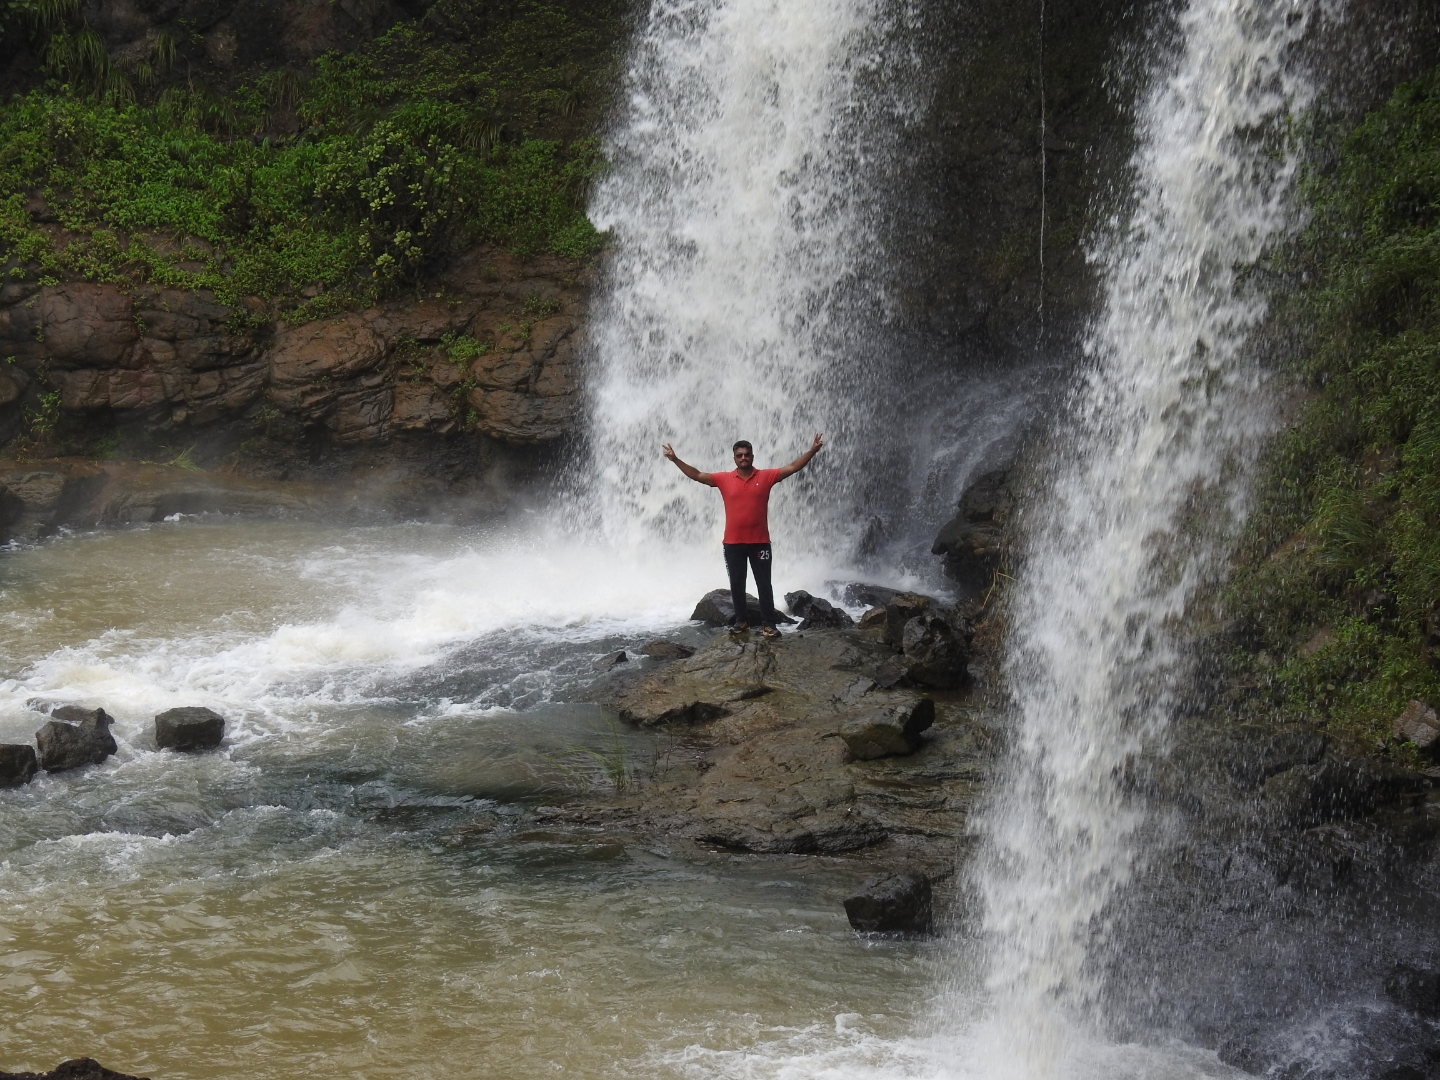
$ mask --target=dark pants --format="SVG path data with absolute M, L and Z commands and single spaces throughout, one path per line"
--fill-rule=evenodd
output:
M 746 592 L 746 569 L 747 559 L 754 574 L 760 605 L 760 610 L 763 626 L 773 626 L 776 620 L 773 603 L 773 592 L 771 578 L 771 544 L 723 544 L 724 556 L 730 583 L 736 623 L 748 623 Z

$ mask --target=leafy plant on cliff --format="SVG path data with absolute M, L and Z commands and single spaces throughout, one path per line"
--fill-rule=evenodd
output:
M 489 241 L 523 254 L 546 251 L 577 258 L 593 254 L 601 241 L 581 208 L 599 159 L 597 143 L 583 134 L 595 115 L 575 113 L 575 101 L 598 97 L 618 26 L 618 10 L 601 4 L 569 12 L 537 2 L 520 4 L 507 19 L 461 0 L 441 0 L 419 20 L 402 23 L 354 55 L 322 57 L 311 73 L 261 72 L 229 93 L 188 81 L 118 95 L 98 92 L 92 80 L 57 81 L 0 107 L 0 250 L 12 278 L 71 277 L 213 289 L 228 302 L 255 295 L 310 315 L 374 299 L 394 284 L 419 278 L 437 258 L 466 245 Z
M 1290 315 L 1306 342 L 1301 365 L 1305 394 L 1298 421 L 1276 444 L 1229 597 L 1240 667 L 1282 717 L 1315 720 L 1383 744 L 1393 718 L 1412 697 L 1440 703 L 1440 679 L 1426 635 L 1440 633 L 1440 75 L 1440 70 L 1401 88 L 1345 138 L 1335 167 L 1309 184 L 1312 221 L 1297 254 L 1309 282 Z

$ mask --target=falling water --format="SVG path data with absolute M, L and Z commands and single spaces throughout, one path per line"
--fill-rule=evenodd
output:
M 615 250 L 592 332 L 600 372 L 592 387 L 592 444 L 605 533 L 620 546 L 663 539 L 689 544 L 712 535 L 720 507 L 659 456 L 660 443 L 673 442 L 681 457 L 703 469 L 729 468 L 731 442 L 749 437 L 762 465 L 783 464 L 807 448 L 815 431 L 825 430 L 833 446 L 811 473 L 830 473 L 821 486 L 802 475 L 773 506 L 793 550 L 836 550 L 836 528 L 853 528 L 853 501 L 842 487 L 860 468 L 881 367 L 867 333 L 886 305 L 879 267 L 882 199 L 891 135 L 906 113 L 902 18 L 879 0 L 828 0 L 780 5 L 770 0 L 656 0 L 633 50 L 626 108 L 608 144 L 614 168 L 595 196 L 591 217 L 615 236 Z
M 1071 1032 L 1096 1021 L 1110 903 L 1139 867 L 1141 811 L 1124 799 L 1121 781 L 1128 757 L 1162 739 L 1184 673 L 1179 624 L 1202 583 L 1215 578 L 1245 507 L 1244 472 L 1272 421 L 1250 338 L 1266 313 L 1266 299 L 1247 272 L 1294 223 L 1289 197 L 1297 163 L 1281 149 L 1283 122 L 1309 102 L 1311 84 L 1286 59 L 1315 13 L 1309 3 L 1281 0 L 1194 0 L 1179 18 L 1178 46 L 1162 59 L 1139 113 L 1133 209 L 1093 251 L 1103 273 L 1104 304 L 1086 344 L 1087 360 L 1041 509 L 1037 510 L 1015 600 L 1008 672 L 1017 720 L 1005 777 L 983 821 L 987 852 L 977 878 L 984 901 L 993 1012 L 1004 1019 L 1012 1074 L 1038 1078 L 1064 1073 Z

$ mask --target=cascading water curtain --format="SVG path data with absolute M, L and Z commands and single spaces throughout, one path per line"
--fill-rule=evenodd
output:
M 1013 604 L 1008 681 L 1013 695 L 1015 726 L 1004 775 L 983 817 L 984 854 L 978 868 L 993 1015 L 1004 1020 L 1004 1072 L 1033 1079 L 1062 1073 L 1072 1034 L 1096 1019 L 1109 903 L 1138 867 L 1141 813 L 1121 796 L 1126 759 L 1162 737 L 1184 669 L 1175 630 L 1199 584 L 1215 578 L 1245 508 L 1244 475 L 1272 421 L 1248 338 L 1266 314 L 1266 300 L 1244 271 L 1292 226 L 1291 191 L 1296 159 L 1283 150 L 1285 121 L 1310 101 L 1310 82 L 1286 61 L 1314 13 L 1310 4 L 1256 0 L 1194 0 L 1180 16 L 1178 45 L 1157 62 L 1151 88 L 1139 109 L 1133 209 L 1092 253 L 1102 268 L 1105 301 L 1086 343 L 1087 361 L 1031 532 Z
M 903 121 L 906 60 L 897 18 L 878 0 L 655 0 L 632 52 L 625 107 L 607 145 L 611 169 L 594 196 L 590 216 L 615 239 L 591 332 L 596 364 L 590 388 L 592 480 L 604 531 L 612 544 L 693 543 L 713 535 L 720 507 L 659 456 L 661 443 L 672 442 L 681 457 L 703 469 L 731 467 L 731 442 L 752 439 L 761 465 L 784 464 L 807 448 L 815 431 L 825 430 L 833 445 L 815 469 L 826 471 L 825 498 L 817 498 L 810 474 L 795 478 L 772 512 L 792 540 L 813 553 L 841 549 L 854 516 L 841 463 L 877 431 L 867 420 L 873 369 L 862 343 L 866 323 L 884 300 L 878 293 L 879 205 L 892 131 Z

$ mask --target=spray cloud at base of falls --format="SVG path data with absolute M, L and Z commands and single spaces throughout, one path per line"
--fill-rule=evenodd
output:
M 1062 1071 L 1072 1024 L 1099 1021 L 1107 924 L 1116 916 L 1110 905 L 1139 866 L 1142 813 L 1122 792 L 1127 759 L 1161 740 L 1185 673 L 1178 625 L 1202 585 L 1215 579 L 1245 507 L 1246 472 L 1272 423 L 1251 338 L 1267 312 L 1266 298 L 1247 272 L 1291 227 L 1295 155 L 1283 150 L 1283 124 L 1310 102 L 1312 84 L 1286 61 L 1317 12 L 1311 5 L 1260 0 L 1195 0 L 1180 15 L 1175 47 L 1160 57 L 1139 110 L 1132 209 L 1092 251 L 1103 272 L 1104 302 L 1086 341 L 1087 361 L 1051 459 L 1056 463 L 1033 519 L 1013 606 L 1009 676 L 1016 721 L 1003 777 L 983 818 L 984 851 L 977 874 L 995 1015 L 1005 1017 L 1014 1075 L 1047 1076 Z

